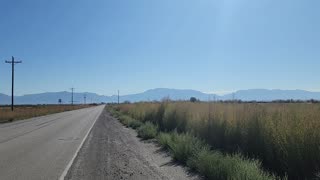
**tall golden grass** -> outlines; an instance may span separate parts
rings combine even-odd
[[[69,105],[38,105],[34,106],[19,106],[15,107],[14,111],[12,112],[10,108],[11,107],[0,107],[0,122],[25,119],[40,116],[56,113],[61,112],[79,109],[81,108],[90,107],[87,105],[77,105],[73,106]]]
[[[248,157],[259,159],[262,163],[264,168],[281,176],[288,176],[289,179],[297,179],[314,178],[320,170],[320,104],[296,103],[265,103],[261,104],[257,103],[209,103],[203,102],[199,103],[183,102],[166,102],[162,103],[141,103],[120,105],[118,108],[123,112],[141,121],[150,121],[156,124],[163,131],[170,131],[175,130],[179,132],[190,132],[206,141],[214,148],[226,153],[240,153]]]

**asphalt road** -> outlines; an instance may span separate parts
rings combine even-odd
[[[84,139],[100,115],[104,108],[104,105],[95,107],[60,113],[52,115],[4,124],[0,124],[0,180],[17,180],[24,179],[28,180],[49,179],[59,179],[61,175],[67,172],[68,166],[75,155],[80,146],[84,141]]]
[[[126,179],[131,180],[158,180],[162,179],[183,180],[197,180],[202,179],[196,175],[191,174],[183,167],[173,162],[170,156],[160,148],[157,144],[152,141],[143,141],[137,138],[137,134],[134,130],[126,128],[116,119],[110,116],[106,109],[104,110],[92,129],[71,167],[65,179],[68,180],[122,180]]]

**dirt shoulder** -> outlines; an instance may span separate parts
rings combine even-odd
[[[172,162],[171,157],[160,149],[155,143],[143,141],[136,137],[137,135],[134,130],[126,128],[108,113],[106,109],[105,109],[97,121],[74,162],[65,179],[135,179],[139,180],[148,179],[193,179],[191,180],[202,179],[197,176],[190,174],[185,168]]]

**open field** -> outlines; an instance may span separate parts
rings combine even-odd
[[[14,110],[14,112],[12,112],[10,107],[8,106],[1,106],[0,109],[0,123],[9,121],[25,119],[56,113],[73,110],[89,107],[91,105],[73,105],[75,106],[69,105],[27,105],[25,106],[16,106]]]
[[[175,131],[180,134],[191,134],[201,139],[210,146],[212,150],[217,150],[225,155],[232,154],[240,154],[246,158],[252,159],[253,158],[261,162],[263,168],[273,174],[291,179],[307,179],[316,178],[320,171],[320,104],[300,103],[266,103],[262,104],[254,103],[202,103],[180,102],[165,102],[163,103],[147,103],[125,104],[115,107],[123,113],[142,122],[151,122],[157,126],[160,131],[168,133]],[[178,135],[168,135],[169,139]],[[220,155],[207,155],[212,158]],[[201,154],[206,155],[206,151]]]

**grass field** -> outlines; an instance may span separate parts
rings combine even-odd
[[[148,103],[124,104],[117,107],[118,110],[134,119],[144,122],[152,122],[162,132],[169,133],[174,132],[182,134],[190,134],[202,140],[210,146],[212,150],[217,150],[227,155],[239,154],[239,160],[243,157],[251,159],[255,159],[261,162],[263,168],[268,171],[282,177],[286,176],[290,179],[309,179],[316,178],[320,171],[320,104],[298,103],[211,103],[199,102],[195,103],[187,102],[166,102],[162,103]],[[214,159],[220,155],[210,155]],[[207,154],[205,150],[202,154]]]
[[[67,105],[37,105],[33,106],[16,106],[13,112],[12,112],[10,107],[8,106],[4,106],[0,107],[0,123],[5,122],[17,120],[26,119],[34,117],[46,115],[61,112],[79,109],[82,108],[89,107],[89,105],[73,105],[75,106]]]

